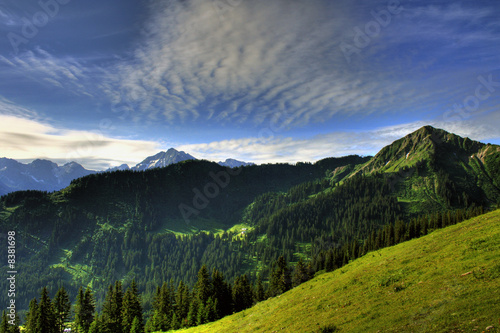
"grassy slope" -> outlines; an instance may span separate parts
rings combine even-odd
[[[217,322],[186,330],[181,332],[317,332],[323,327],[334,325],[342,332],[462,332],[485,331],[491,324],[495,327],[487,332],[500,332],[500,246],[500,210],[435,232],[427,236],[368,254],[337,271],[321,275],[310,281],[280,296],[258,304],[252,308],[225,318]]]

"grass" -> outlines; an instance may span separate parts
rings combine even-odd
[[[493,212],[432,233],[424,237],[370,253],[342,268],[333,272],[323,274],[278,297],[259,303],[252,308],[229,316],[219,321],[178,332],[403,332],[500,332],[500,210]]]

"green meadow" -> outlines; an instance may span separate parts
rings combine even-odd
[[[282,295],[257,304],[251,308],[224,318],[219,321],[177,332],[376,332],[500,332],[500,210],[436,231],[424,237],[370,253],[333,272],[318,275],[313,279]]]

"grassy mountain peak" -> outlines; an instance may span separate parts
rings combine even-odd
[[[472,201],[487,205],[497,203],[500,192],[500,173],[498,169],[500,162],[500,146],[482,143],[430,126],[425,126],[385,147],[369,161],[355,170],[351,175],[381,173],[385,174],[398,198],[411,206],[410,211],[432,210],[469,205]]]
[[[434,161],[436,158],[436,154],[445,154],[440,159],[459,159],[464,160],[466,157],[477,153],[486,145],[480,142],[471,140],[448,132],[444,130],[435,128],[431,126],[425,126],[415,131],[385,147],[370,161],[363,166],[362,170],[369,173],[376,172],[395,172],[404,167],[408,168],[417,166],[427,161]]]

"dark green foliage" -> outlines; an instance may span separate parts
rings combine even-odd
[[[160,331],[164,331],[169,330],[172,326],[172,321],[174,313],[173,305],[174,303],[174,297],[173,292],[168,284],[164,282],[161,288],[157,288],[155,299],[154,298],[153,314],[150,318],[146,326],[146,331],[149,332]],[[184,306],[183,303],[183,295],[179,297],[180,306]],[[178,288],[183,288],[181,284]]]
[[[71,314],[71,303],[69,299],[69,296],[63,286],[58,290],[55,296],[53,301],[53,305],[55,314],[56,326],[57,327],[56,332],[59,333],[63,333],[67,322]]]
[[[219,319],[227,315],[231,314],[233,310],[232,303],[232,294],[230,285],[226,282],[224,277],[222,273],[214,269],[212,275],[212,288],[213,292],[211,296],[214,302],[215,315],[215,319]]]
[[[38,309],[38,303],[36,298],[35,298],[30,301],[29,308],[28,312],[26,316],[25,329],[27,333],[36,333],[36,324]]]
[[[331,324],[320,328],[318,332],[319,333],[333,333],[338,331],[338,328],[333,324]]]
[[[125,332],[130,332],[133,326],[134,321],[136,321],[135,330],[143,330],[143,319],[141,301],[136,282],[133,280],[131,284],[127,289],[124,295],[123,300],[121,312],[122,324],[122,330]]]
[[[268,293],[268,297],[272,297],[277,296],[285,292],[290,289],[292,285],[291,282],[291,274],[286,259],[282,256],[280,256],[274,266],[270,279]]]
[[[301,259],[296,265],[293,271],[292,280],[292,288],[293,288],[311,279],[313,274],[312,273],[312,268],[310,264],[306,265]]]
[[[253,302],[253,288],[249,281],[247,275],[243,275],[236,278],[235,282],[233,286],[233,309],[236,313],[252,306]]]
[[[262,281],[261,275],[259,273],[257,280],[255,288],[255,292],[254,299],[256,303],[259,302],[260,302],[266,299],[265,295],[266,295]]]
[[[116,281],[114,285],[110,285],[104,301],[102,313],[102,329],[103,333],[123,333],[122,318],[122,312],[123,296],[122,285],[120,281]]]
[[[49,296],[47,288],[43,287],[40,298],[40,301],[38,305],[37,310],[35,329],[37,333],[56,333],[56,318],[54,308]]]
[[[133,321],[131,326],[130,333],[141,333],[143,332],[142,323],[141,325],[141,320],[137,317],[135,317]]]
[[[5,310],[3,310],[2,314],[2,318],[0,324],[0,333],[7,333],[9,328],[8,319]]]
[[[74,322],[77,328],[78,328],[85,333],[89,331],[91,325],[94,320],[95,304],[94,298],[91,290],[88,287],[83,293],[83,289],[84,288],[80,287],[77,297],[75,309],[75,318]]]
[[[15,315],[15,319],[11,319],[10,314],[8,317],[6,312],[5,309],[2,313],[2,318],[0,324],[0,333],[20,333],[20,329],[19,327],[20,321],[16,311]]]
[[[264,299],[263,290],[273,296],[303,282],[315,271],[334,270],[368,251],[417,237],[460,220],[466,209],[500,201],[498,146],[487,146],[430,128],[424,128],[384,149],[373,159],[355,156],[294,165],[263,165],[233,170],[228,184],[220,183],[226,168],[204,161],[191,161],[145,172],[124,171],[98,174],[76,180],[65,190],[51,194],[34,191],[12,193],[0,199],[0,225],[7,230],[15,230],[19,235],[17,251],[22,288],[16,295],[16,304],[25,311],[30,301],[44,285],[53,293],[63,282],[70,295],[77,294],[79,285],[93,285],[96,303],[84,321],[76,304],[75,315],[85,333],[90,327],[95,309],[103,313],[102,324],[109,327],[109,304],[104,301],[108,284],[121,279],[126,285],[134,275],[142,295],[142,305],[149,328],[157,327],[151,318],[165,327],[180,328],[213,318],[221,318],[233,311],[232,286],[238,277],[246,274],[250,284],[261,278],[254,291],[255,300]],[[203,192],[205,184],[216,183],[219,178],[219,195],[210,200],[207,206],[191,216],[187,225],[179,209],[180,203],[193,207],[194,188]],[[238,231],[215,234],[196,231],[195,227],[208,224],[225,230],[237,223],[244,223],[249,226],[243,237]],[[284,284],[273,281],[273,264],[281,257],[290,265]],[[168,305],[155,313],[156,289],[168,280]],[[203,265],[217,271],[215,276],[206,269],[201,280],[198,274]],[[67,253],[67,257],[57,267],[51,266]],[[183,237],[168,231],[182,229]],[[6,263],[5,252],[0,252],[0,260]],[[0,248],[7,245],[0,237]],[[125,325],[133,325],[131,316]],[[308,259],[310,267],[304,272]],[[72,275],[76,270],[81,276]],[[7,297],[0,294],[0,301]]]
[[[93,321],[92,322],[89,327],[88,333],[99,333],[103,331],[104,329],[104,328],[101,321],[100,316],[96,314]],[[86,332],[85,330],[84,332]]]

